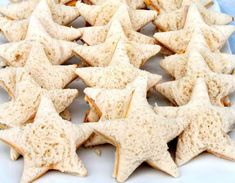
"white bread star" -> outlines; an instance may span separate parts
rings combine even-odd
[[[75,69],[78,67],[75,65],[52,65],[50,61],[49,61],[41,44],[39,43],[35,43],[32,47],[28,58],[26,63],[24,67],[29,73],[32,78],[43,88],[48,89],[60,89],[64,88],[76,78]]]
[[[188,6],[185,6],[181,8],[171,12],[165,13],[160,14],[154,21],[154,23],[157,27],[159,29],[162,31],[173,31],[178,30],[183,28],[184,26],[188,11]],[[199,11],[202,17],[206,24],[211,25],[223,25],[231,23],[234,19],[233,17],[226,14],[220,13],[210,10],[199,4],[196,4]]]
[[[71,41],[76,39],[80,37],[81,36],[81,32],[77,29],[64,26],[54,22],[50,9],[46,0],[41,0],[37,5],[32,13],[31,17],[33,16],[39,19],[41,24],[42,24],[47,33],[54,38],[58,39]],[[1,17],[0,22],[0,26],[1,30],[4,34],[8,41],[13,41],[13,42],[17,41],[24,40],[27,34],[28,26],[30,19],[16,20],[7,19],[6,17]]]
[[[2,69],[0,73],[0,85],[6,90],[8,94],[12,99],[11,101],[2,105],[1,106],[0,120],[1,122],[0,126],[3,128],[15,126],[20,126],[31,121],[32,120],[37,109],[37,106],[40,99],[41,94],[48,93],[55,103],[56,107],[60,113],[63,119],[70,120],[71,118],[70,114],[67,108],[73,101],[76,97],[78,93],[76,90],[66,89],[68,90],[63,90],[51,88],[52,90],[48,91],[44,90],[37,84],[33,80],[28,74],[25,69],[16,69],[7,67],[9,68]],[[10,154],[12,160],[17,160],[20,155],[12,148]],[[27,92],[25,92],[25,88],[27,88]],[[25,79],[25,82],[21,81]]]
[[[17,42],[7,43],[0,45],[0,57],[2,57],[4,62],[8,65],[13,66],[20,67],[24,66],[29,54],[31,48],[34,43],[35,42],[39,42],[43,45],[48,58],[51,62],[53,64],[61,64],[65,62],[65,61],[73,56],[72,48],[76,46],[77,44],[75,43],[62,40],[60,40],[53,38],[46,32],[44,28],[36,17],[31,17],[27,33],[25,40]]]
[[[149,10],[136,10],[129,7],[124,3],[114,0],[110,0],[100,5],[89,5],[79,2],[76,3],[76,6],[81,14],[89,24],[94,25],[105,25],[109,23],[113,16],[120,6],[126,6],[128,9],[128,11],[132,25],[134,30],[138,30],[142,27],[156,18],[157,14],[155,11]]]
[[[12,3],[5,6],[1,6],[0,9],[0,13],[9,18],[14,20],[18,20],[25,19],[29,18],[35,8],[40,0],[31,0],[29,1],[24,1],[17,3]],[[74,7],[66,6],[62,4],[58,4],[53,0],[47,0],[48,4],[49,2],[50,10],[51,10],[54,21],[60,24],[66,25],[67,24],[68,24],[74,20],[79,16],[79,14],[78,10]]]
[[[80,79],[87,85],[91,87],[117,88],[124,88],[127,84],[131,82],[138,76],[147,76],[148,78],[148,88],[150,88],[154,86],[161,78],[161,76],[144,71],[134,67],[130,62],[123,43],[119,42],[117,46],[111,62],[110,63],[107,67],[92,67],[78,68],[77,67],[76,72]]]
[[[179,137],[178,140],[176,155],[176,161],[178,165],[182,165],[186,163],[204,151],[211,153],[221,158],[224,158],[230,160],[235,160],[235,145],[227,134],[233,128],[235,121],[235,113],[233,108],[215,106],[211,104],[210,99],[208,95],[208,90],[206,86],[206,82],[202,79],[198,79],[195,84],[190,101],[185,105],[178,107],[160,107],[156,106],[155,109],[156,112],[161,114],[168,118],[177,118],[183,116],[190,122],[189,126],[187,127]]]
[[[125,34],[128,39],[128,40],[137,42],[145,44],[153,44],[156,42],[154,38],[147,36],[136,31],[133,27],[130,16],[128,11],[128,7],[124,5],[120,5],[119,7],[108,24],[103,26],[94,26],[82,28],[78,29],[80,30],[82,34],[80,38],[82,40],[89,45],[95,45],[101,43],[102,43],[109,37],[112,32],[115,33],[114,28],[115,28],[113,24],[116,24],[113,22],[119,21]],[[141,19],[143,22],[140,24],[145,25],[147,22],[143,19]]]
[[[23,127],[18,127],[0,131],[0,139],[16,149],[21,154],[24,156],[24,169],[23,174],[21,179],[21,183],[31,182],[35,180],[44,174],[49,170],[56,170],[81,176],[87,176],[87,171],[82,162],[78,157],[76,153],[76,149],[89,137],[92,131],[87,126],[83,125],[76,125],[72,124],[67,121],[63,120],[58,114],[51,100],[48,96],[43,96],[37,113],[34,122]]]
[[[176,79],[179,79],[186,75],[187,71],[187,64],[189,60],[189,53],[196,50],[201,54],[208,66],[213,72],[225,74],[231,74],[233,71],[235,67],[235,56],[230,54],[222,53],[218,51],[216,52],[211,52],[201,31],[195,31],[192,36],[192,38],[189,44],[185,53],[181,54],[177,54],[170,56],[164,58],[160,63],[161,67],[168,73]]]
[[[162,77],[156,74],[152,74],[146,71],[141,70],[133,66],[130,62],[130,60],[126,52],[126,50],[123,43],[119,42],[117,46],[111,62],[110,63],[107,67],[92,67],[78,68],[77,67],[76,72],[80,79],[87,85],[91,87],[98,87],[112,89],[119,88],[124,88],[127,84],[132,82],[138,76],[147,76],[148,78],[148,89],[152,88],[161,78]],[[97,115],[94,113],[94,109],[92,109],[87,113],[86,117],[90,118],[91,122],[93,119],[97,119]]]
[[[231,35],[235,30],[235,26],[231,25],[216,25],[210,26],[205,23],[202,18],[195,4],[191,4],[189,8],[188,13],[186,20],[186,22],[183,29],[175,31],[156,33],[155,32],[154,36],[158,42],[159,42],[170,50],[176,53],[184,53],[191,39],[193,32],[198,29],[201,30],[211,50],[214,51],[221,49]]]
[[[144,162],[146,162],[153,167],[161,170],[175,177],[179,175],[177,168],[168,151],[167,143],[181,133],[187,125],[184,120],[178,118],[176,119],[167,119],[160,115],[156,114],[146,100],[147,78],[141,78],[139,81],[139,88],[134,91],[129,107],[128,111],[125,117],[121,119],[104,121],[97,123],[90,124],[97,134],[101,135],[110,141],[109,142],[116,146],[116,156],[114,172],[113,176],[117,179],[118,182],[124,182],[133,172],[138,166]]]
[[[33,119],[36,113],[40,101],[40,97],[45,93],[49,95],[53,101],[57,111],[59,113],[65,110],[73,101],[78,95],[78,91],[74,89],[60,89],[46,90],[41,88],[30,76],[24,69],[18,68],[15,74],[15,81],[14,85],[6,82],[2,81],[5,85],[5,89],[6,88],[11,91],[12,95],[12,101],[5,103],[0,106],[1,110],[0,111],[0,123],[5,126],[10,127],[20,126],[28,122]]]
[[[156,45],[148,44],[142,44],[137,42],[131,41],[128,40],[120,23],[117,19],[112,24],[109,30],[108,35],[104,43],[92,46],[86,46],[78,45],[78,46],[74,48],[75,55],[76,55],[91,66],[98,66],[103,67],[109,65],[111,61],[117,45],[119,41],[123,41],[124,47],[125,47],[131,62],[134,66],[139,67],[143,66],[146,61],[153,56],[157,54],[160,50],[160,46]]]
[[[212,104],[223,106],[225,105],[224,98],[235,90],[235,76],[226,74],[219,74],[211,71],[205,61],[201,55],[198,51],[191,51],[189,54],[186,72],[185,76],[180,79],[173,81],[163,83],[156,86],[156,90],[165,96],[173,103],[179,105],[183,105],[187,103],[190,99],[191,93],[192,95],[192,90],[197,78],[204,78],[207,85],[209,94]]]

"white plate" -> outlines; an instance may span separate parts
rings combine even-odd
[[[149,183],[153,182],[168,183],[199,183],[219,183],[226,182],[230,183],[235,182],[235,163],[221,159],[207,153],[203,153],[189,163],[184,166],[180,167],[181,176],[178,178],[173,178],[162,172],[154,169],[146,165],[139,167],[130,177],[126,182],[131,183]],[[115,148],[110,145],[97,146],[102,152],[101,156],[97,156],[95,152],[95,148],[91,148],[85,149],[81,147],[78,151],[78,155],[80,156],[88,170],[88,176],[83,178],[62,173],[55,171],[51,171],[47,173],[35,182],[46,183],[54,182],[59,183],[67,183],[65,182],[73,183],[77,182],[94,183],[92,182],[101,183],[117,182],[112,178],[112,174],[114,163]],[[16,161],[11,161],[9,155],[9,147],[1,142],[0,143],[0,183],[12,183],[19,182],[20,180],[23,168],[23,157]],[[85,111],[89,108],[83,99],[83,95],[80,95],[71,106],[70,109],[72,113],[72,123],[82,123]],[[144,68],[145,69],[153,73],[163,74],[164,80],[170,80],[169,76],[163,71],[160,68],[158,64],[161,57],[157,56],[149,61]],[[157,101],[161,105],[167,105],[166,101],[161,97],[155,93],[150,99],[150,103],[152,104]],[[81,94],[85,86],[78,80],[77,80],[71,84],[71,88],[78,88]],[[0,103],[7,102],[9,98],[4,90],[0,89]],[[149,34],[153,34],[154,29],[150,25],[142,31]],[[229,46],[227,44],[223,50],[225,53],[231,53]],[[216,2],[212,9],[219,11],[219,7]],[[0,43],[6,42],[1,36]],[[5,0],[0,0],[1,4],[8,2]],[[231,135],[235,142],[235,134],[231,134]],[[232,101],[235,102],[235,97],[232,97]]]

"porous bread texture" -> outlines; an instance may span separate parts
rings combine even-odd
[[[19,20],[12,20],[8,18],[4,17],[0,17],[0,27],[1,31],[4,35],[8,41],[12,42],[13,41],[19,41],[24,39],[25,38],[28,26],[28,21],[27,19]]]
[[[78,67],[75,65],[63,65],[65,66],[57,65],[52,65],[50,61],[48,59],[43,48],[43,45],[42,45],[38,43],[34,43],[30,51],[30,53],[26,63],[24,67],[29,73],[32,78],[43,88],[50,90],[51,89],[60,89],[64,88],[73,81],[76,77],[75,70]]]
[[[181,165],[187,162],[192,158],[203,151],[207,151],[221,158],[229,159],[235,161],[235,147],[232,141],[223,129],[223,124],[221,121],[222,115],[215,110],[208,110],[203,113],[197,113],[191,116],[191,121],[194,121],[189,126],[187,130],[185,130],[178,140],[180,143],[177,144],[176,159],[177,164]],[[194,146],[190,142],[195,142]]]
[[[216,51],[222,48],[222,47],[226,42],[227,40],[235,30],[235,26],[229,25],[216,25],[210,26],[205,23],[202,18],[195,4],[191,4],[189,8],[186,20],[186,22],[183,29],[175,31],[156,33],[154,35],[155,39],[166,47],[172,51],[176,53],[184,53],[192,37],[194,31],[197,30],[201,30],[205,38],[208,45],[212,51]]]
[[[150,88],[154,86],[161,78],[161,76],[144,71],[134,67],[130,62],[129,58],[128,57],[124,46],[122,42],[120,41],[117,46],[111,62],[109,66],[105,67],[94,67],[78,68],[77,67],[76,72],[80,79],[87,85],[91,87],[97,87],[111,89],[123,88],[129,83],[133,81],[138,76],[147,76],[148,78],[148,88]],[[94,116],[94,119],[89,119],[90,121],[94,121],[99,117],[93,113],[93,115],[86,114],[88,115],[85,115],[90,117]]]
[[[203,57],[208,65],[208,66],[213,72],[225,74],[231,74],[233,71],[235,66],[234,63],[234,55],[227,54],[221,53],[208,53],[208,52],[204,54]],[[176,79],[179,79],[185,76],[187,73],[188,54],[184,54],[186,55],[175,55],[167,57],[163,60],[161,62],[161,67],[168,73]]]
[[[168,151],[167,142],[176,137],[187,125],[184,120],[178,119],[172,120],[166,119],[160,115],[156,115],[146,100],[147,78],[139,78],[138,83],[139,87],[133,94],[128,111],[125,117],[121,119],[104,121],[97,123],[90,124],[96,133],[100,134],[109,140],[110,142],[116,146],[116,161],[113,176],[120,182],[124,182],[140,164],[145,161],[155,168],[157,168],[173,176],[178,176],[178,172],[177,168]]]
[[[76,148],[89,137],[92,131],[88,126],[80,125],[75,125],[68,122],[64,120],[60,117],[56,111],[48,95],[43,96],[37,113],[34,122],[25,126],[20,128],[14,128],[7,130],[2,131],[0,134],[0,138],[7,143],[12,146],[16,148],[18,152],[22,154],[24,157],[25,164],[21,182],[30,182],[36,179],[51,169],[58,170],[62,172],[72,173],[78,175],[82,176],[86,176],[87,171],[81,161],[77,156],[76,152]]]
[[[43,89],[30,77],[26,71],[22,69],[18,69],[16,74],[14,86],[10,88],[14,88],[13,99],[9,102],[5,103],[0,106],[1,109],[0,114],[0,118],[1,124],[11,127],[20,126],[28,122],[33,119],[37,111],[41,96],[46,93],[50,96],[56,108],[59,113],[65,110],[72,102],[78,95],[78,91],[74,89],[57,89],[46,91],[48,90]]]
[[[91,122],[109,120],[119,119],[124,117],[126,115],[132,95],[134,88],[135,80],[134,82],[130,84],[124,89],[115,89],[93,88],[87,88],[83,91],[86,95],[85,99],[89,104],[91,107],[91,109],[95,110],[95,115],[98,116],[98,120],[94,119],[94,116],[92,116],[88,119],[93,120],[89,122]],[[85,146],[93,146],[103,144],[104,144],[108,141],[101,136],[95,134],[92,136],[86,141]],[[94,114],[90,112],[89,112],[89,114]]]
[[[160,84],[156,86],[157,91],[165,96],[173,103],[179,105],[183,105],[187,103],[190,99],[192,92],[193,87],[197,78],[201,78],[205,79],[205,81],[208,87],[208,91],[212,104],[218,105],[220,106],[224,106],[223,99],[235,90],[235,77],[232,75],[224,74],[220,74],[212,72],[206,64],[202,56],[196,51],[191,51],[190,54],[187,69],[187,74],[182,78],[175,81],[172,81]]]
[[[82,80],[85,84],[92,87],[97,86],[95,87],[114,88],[124,88],[127,84],[131,82],[138,76],[147,76],[148,78],[148,88],[150,88],[154,86],[161,78],[161,76],[144,71],[134,67],[130,62],[128,57],[124,46],[122,42],[119,42],[117,46],[113,57],[111,62],[109,66],[105,67],[95,67],[77,68],[76,71],[77,74]]]
[[[235,160],[235,147],[232,141],[226,133],[232,130],[235,122],[234,118],[235,114],[232,108],[219,107],[212,105],[209,98],[206,84],[203,79],[198,79],[195,84],[191,98],[189,102],[185,105],[178,107],[159,107],[157,106],[154,108],[155,112],[159,113],[163,115],[168,118],[174,118],[184,116],[185,120],[189,121],[189,125],[178,138],[178,141],[176,155],[176,161],[178,165],[182,165],[186,163],[204,151],[207,151],[219,157],[231,160]]]
[[[0,70],[0,85],[8,94],[11,98],[14,98],[15,89],[16,79],[16,72],[12,72],[12,68],[7,67],[5,68]]]

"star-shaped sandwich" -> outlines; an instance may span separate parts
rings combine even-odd
[[[26,63],[24,67],[29,73],[32,78],[43,88],[50,90],[51,89],[60,89],[64,88],[71,82],[76,78],[75,69],[78,67],[75,65],[52,65],[50,61],[48,59],[41,44],[35,42],[32,47],[28,58]],[[11,72],[7,78],[11,78],[12,76],[16,75],[17,69],[18,68],[8,67],[8,72]]]
[[[6,78],[1,81],[9,91],[11,91],[12,100],[1,105],[0,106],[0,122],[2,126],[9,127],[13,127],[20,126],[29,122],[33,119],[37,111],[41,96],[46,93],[50,96],[55,106],[58,113],[64,111],[73,101],[78,95],[78,91],[74,89],[60,89],[46,90],[41,88],[32,78],[25,69],[18,68],[15,74],[15,83],[11,82],[12,80]]]
[[[160,31],[173,31],[181,29],[184,27],[185,21],[188,11],[188,6],[185,6],[181,8],[174,11],[160,14],[154,21],[154,23]],[[234,19],[234,18],[226,14],[215,12],[210,10],[206,8],[200,4],[196,4],[199,11],[202,17],[206,24],[211,25],[223,25],[231,23]]]
[[[80,57],[80,58],[91,66],[98,66],[102,67],[107,66],[109,65],[111,61],[117,45],[120,41],[121,41],[125,42],[123,43],[125,47],[131,62],[134,66],[138,67],[143,66],[146,61],[153,56],[157,54],[160,50],[160,46],[156,45],[148,44],[142,44],[137,42],[131,41],[128,40],[120,23],[118,20],[114,20],[111,25],[107,36],[105,42],[97,45],[89,46],[85,46],[79,45],[75,48],[74,49],[75,54]]]
[[[24,66],[27,60],[29,53],[34,42],[40,42],[44,47],[46,54],[48,58],[52,64],[61,64],[73,56],[73,54],[72,49],[77,45],[76,43],[62,40],[56,39],[50,36],[41,23],[39,19],[34,16],[33,15],[30,19],[30,23],[29,24],[28,29],[25,40],[17,42],[8,43],[2,44],[0,46],[0,57],[2,57],[4,62],[7,64],[5,65],[20,67]]]
[[[101,26],[94,26],[81,28],[79,29],[82,34],[80,38],[82,40],[89,45],[94,45],[99,44],[104,42],[110,34],[107,34],[111,32],[110,29],[113,29],[113,22],[118,21],[119,21],[125,34],[128,39],[128,40],[146,44],[153,44],[156,42],[154,38],[147,36],[136,31],[133,27],[128,8],[128,6],[122,4],[119,7],[116,11],[107,25]],[[148,23],[149,22],[142,18],[138,21],[142,21],[141,22],[140,24],[144,25]]]
[[[192,37],[193,32],[198,29],[201,30],[211,50],[214,51],[221,49],[231,35],[235,30],[235,26],[231,25],[216,25],[210,26],[205,23],[202,18],[195,4],[191,4],[189,8],[185,24],[183,29],[175,31],[165,32],[155,33],[154,36],[157,41],[166,47],[170,50],[176,53],[184,53]]]
[[[161,170],[175,177],[179,175],[177,167],[172,159],[170,154],[168,151],[167,143],[180,134],[188,124],[185,121],[179,118],[175,119],[167,119],[160,115],[156,114],[146,100],[147,78],[144,77],[139,80],[138,88],[134,91],[126,116],[121,119],[103,121],[98,123],[90,123],[95,132],[109,140],[112,144],[116,146],[116,161],[113,175],[117,180],[119,182],[124,182],[133,172],[138,166],[144,162],[146,162],[153,167]]]
[[[179,136],[178,141],[176,153],[176,161],[178,165],[182,165],[186,163],[203,152],[206,151],[215,155],[221,158],[235,161],[235,145],[231,138],[226,134],[233,129],[235,121],[235,113],[233,108],[227,108],[215,106],[211,104],[210,99],[208,95],[208,90],[205,81],[202,79],[198,79],[195,84],[190,101],[185,105],[178,107],[160,107],[156,106],[155,109],[156,112],[161,114],[168,118],[178,118],[184,116],[186,121],[190,122],[189,126],[184,129],[183,133]]]
[[[62,119],[58,114],[51,100],[48,96],[42,96],[41,102],[35,118],[33,123],[27,125],[23,127],[17,127],[10,129],[0,131],[0,139],[11,146],[15,148],[18,152],[24,156],[24,167],[23,174],[21,178],[21,183],[26,183],[31,182],[37,179],[48,171],[51,170],[56,170],[64,172],[81,176],[87,176],[87,171],[82,162],[76,153],[76,149],[89,137],[92,132],[90,128],[84,125],[76,125]]]
[[[147,76],[148,78],[148,89],[152,88],[161,78],[162,77],[156,74],[152,74],[146,71],[141,70],[137,68],[130,63],[130,60],[126,52],[126,49],[123,43],[120,41],[117,45],[115,52],[110,63],[107,67],[92,67],[78,68],[76,69],[76,73],[83,82],[87,85],[91,87],[97,87],[111,89],[120,88],[118,89],[124,88],[127,84],[132,82],[138,76]],[[91,109],[87,116],[93,115],[92,116],[96,119],[97,114],[91,114],[94,110],[95,109]]]
[[[100,5],[89,5],[79,2],[77,2],[76,7],[77,7],[79,12],[90,25],[106,25],[111,20],[113,16],[120,6],[127,6],[128,8],[128,12],[132,23],[133,29],[138,30],[142,27],[156,18],[157,14],[155,11],[149,10],[138,10],[130,8],[127,4],[121,2],[116,0],[110,0]]]
[[[40,1],[41,0],[31,0],[27,1],[24,1],[16,3],[12,3],[5,6],[1,6],[0,9],[0,13],[6,17],[7,17],[13,20],[17,20],[26,19],[30,17],[33,11],[37,5]],[[70,23],[74,20],[79,16],[79,12],[78,11],[75,7],[67,6],[66,6],[62,4],[57,4],[56,1],[52,0],[47,0],[48,3],[51,11],[52,12],[53,20],[58,23],[61,24],[65,25]]]
[[[189,5],[192,3],[200,4],[201,5],[206,7],[210,5],[210,4],[214,2],[211,0],[166,0],[157,0],[159,1],[153,0],[144,0],[147,6],[148,6],[154,9],[158,12],[163,13],[171,12],[181,8]]]
[[[125,117],[126,114],[128,110],[129,104],[131,100],[134,89],[136,88],[143,87],[139,85],[139,81],[141,80],[141,77],[137,77],[132,83],[128,84],[125,88],[121,89],[116,89],[94,88],[86,88],[84,91],[85,95],[85,99],[89,104],[91,107],[91,109],[94,109],[94,115],[91,110],[86,117],[87,118],[87,122],[91,122],[108,120],[112,120],[119,119]],[[101,136],[94,134],[88,139],[84,145],[87,146],[92,146],[99,145],[107,143],[107,140],[106,140]],[[91,116],[91,112],[93,115],[94,116]],[[97,120],[93,119],[97,118]]]
[[[76,39],[80,37],[81,36],[81,32],[77,29],[64,26],[54,22],[50,9],[46,0],[41,0],[37,5],[31,15],[31,17],[33,16],[39,19],[41,23],[49,35],[53,37],[54,38],[58,39],[71,41]],[[0,20],[0,26],[1,30],[4,34],[8,41],[13,41],[13,42],[17,41],[24,40],[26,36],[30,19],[16,20],[12,20],[5,17],[1,17]]]
[[[127,84],[131,82],[138,76],[147,76],[148,78],[148,88],[150,88],[154,86],[161,78],[162,77],[156,74],[152,74],[146,71],[141,70],[135,67],[131,64],[124,45],[123,42],[120,41],[117,45],[116,49],[113,55],[113,57],[110,63],[107,67],[92,67],[78,68],[77,67],[76,72],[80,79],[87,85],[91,87],[95,87],[114,88],[124,88]]]
[[[144,8],[146,7],[145,4],[144,0],[117,0],[117,1],[125,3],[129,6],[134,9]],[[87,0],[90,1],[88,2],[92,4],[99,5],[103,4],[110,1],[108,0]]]
[[[227,74],[221,74],[213,72],[210,69],[201,55],[198,51],[191,51],[189,54],[185,76],[177,80],[163,83],[156,86],[157,91],[159,92],[169,99],[173,103],[177,105],[183,105],[187,103],[190,99],[191,93],[192,95],[192,90],[197,78],[204,78],[207,85],[210,98],[212,103],[217,105],[224,106],[225,104],[224,98],[226,97],[235,90],[235,76]]]
[[[177,54],[164,58],[160,63],[161,67],[168,73],[176,79],[179,79],[185,76],[187,72],[187,67],[189,59],[190,52],[195,51],[195,50],[199,52],[201,54],[208,66],[213,72],[227,74],[231,74],[233,71],[235,67],[235,56],[231,54],[227,54],[219,52],[219,51],[215,52],[211,52],[203,35],[201,31],[195,31],[192,36],[192,38],[189,44],[185,53],[181,54]]]

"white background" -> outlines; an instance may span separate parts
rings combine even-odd
[[[187,164],[179,168],[181,175],[179,178],[173,178],[166,174],[160,171],[158,171],[145,164],[138,168],[130,177],[126,182],[131,183],[149,183],[153,182],[166,183],[209,183],[235,183],[235,162],[224,160],[207,153],[203,153]],[[93,183],[93,182],[100,183],[105,183],[116,182],[112,177],[112,173],[114,164],[114,160],[115,148],[110,145],[99,146],[99,147],[84,149],[86,148],[80,148],[77,153],[84,163],[88,171],[88,177],[79,177],[61,173],[56,171],[51,171],[47,173],[35,182],[45,183],[49,183],[53,182],[58,183],[63,183],[67,182],[72,183],[78,182]],[[0,143],[0,183],[12,183],[19,182],[23,169],[23,157],[16,161],[10,160],[9,153],[9,147],[1,142]],[[83,99],[83,90],[85,86],[77,79],[69,86],[72,88],[78,88],[80,95],[71,106],[70,110],[72,113],[72,123],[82,123],[85,112],[88,108],[88,106]],[[164,80],[168,80],[170,79],[160,68],[158,63],[161,58],[162,57],[158,56],[150,60],[143,69],[145,69],[151,72],[163,75]],[[156,102],[161,105],[170,105],[163,98],[155,93],[151,93],[153,94],[149,100],[152,105]],[[3,89],[0,89],[0,103],[6,102],[10,99]],[[154,29],[152,26],[148,26],[141,30],[149,35],[153,35]],[[96,155],[95,150],[96,148],[100,149],[102,153],[101,156]],[[224,51],[229,53],[230,49],[227,45],[224,49]],[[235,132],[231,132],[231,137],[235,140]],[[216,2],[213,8],[219,11],[219,9]],[[1,43],[5,42],[4,38],[1,35],[0,40]],[[5,0],[0,0],[1,5],[8,2]],[[82,26],[79,22],[75,27],[80,27]],[[72,62],[78,62],[78,59],[73,59]],[[235,97],[232,96],[232,101],[235,101]]]

